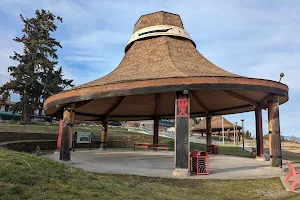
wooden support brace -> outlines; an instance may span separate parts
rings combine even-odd
[[[108,118],[112,113],[122,102],[125,98],[125,96],[121,96],[115,104],[111,107],[109,109],[105,114],[105,117]]]
[[[207,115],[209,113],[209,109],[208,108],[200,99],[201,98],[197,98],[199,97],[197,96],[195,91],[191,91],[191,93],[200,107],[202,107],[202,108],[205,112]]]
[[[253,105],[257,105],[258,102],[250,98],[245,96],[229,90],[224,90],[224,92],[233,97],[244,101],[248,103]]]

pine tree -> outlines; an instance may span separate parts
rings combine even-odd
[[[32,18],[24,18],[21,14],[20,17],[24,24],[24,28],[22,29],[23,35],[21,38],[17,37],[13,40],[19,43],[24,43],[23,55],[16,52],[10,58],[18,62],[18,66],[12,66],[8,67],[8,72],[10,72],[12,79],[1,87],[0,94],[6,98],[12,92],[20,95],[20,101],[14,106],[14,110],[22,111],[22,117],[24,121],[30,121],[33,110],[38,107],[42,107],[43,103],[46,98],[71,86],[73,80],[63,79],[62,70],[62,66],[57,69],[55,68],[58,63],[58,57],[56,53],[58,47],[62,48],[59,42],[50,36],[52,32],[56,31],[57,27],[55,24],[56,20],[62,23],[62,18],[56,16],[49,11],[41,10],[36,10],[35,14],[36,16]]]

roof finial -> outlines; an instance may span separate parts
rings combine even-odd
[[[284,73],[282,72],[281,71],[280,76],[279,82],[281,82],[282,77],[284,77]]]

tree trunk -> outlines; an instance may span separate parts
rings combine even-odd
[[[31,122],[31,111],[33,111],[29,108],[24,107],[23,110],[22,114],[22,118],[24,122]]]

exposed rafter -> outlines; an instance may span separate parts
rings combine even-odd
[[[105,118],[108,118],[111,114],[122,102],[125,98],[125,96],[121,96],[115,104],[111,107],[109,109],[105,114]]]
[[[76,102],[75,105],[75,109],[79,109],[78,108],[83,106],[87,104],[93,100],[91,99],[92,100],[87,100],[79,102]]]
[[[208,108],[197,96],[195,92],[196,91],[191,91],[191,93],[197,102],[200,107],[202,107],[202,108],[205,112],[207,114],[210,112]]]
[[[214,115],[219,115],[218,112],[222,112],[232,110],[245,108],[253,106],[253,104],[249,104],[245,105],[237,106],[221,109],[217,110],[213,110],[210,112]],[[215,114],[216,113],[218,114]]]
[[[81,116],[85,116],[98,118],[102,116],[100,116],[95,114],[87,113],[75,112],[76,115]]]
[[[245,96],[229,90],[224,90],[224,92],[233,97],[244,101],[248,103],[253,105],[257,105],[258,103],[258,102],[250,98]]]
[[[270,96],[268,93],[263,99],[259,101],[259,105],[260,103],[261,105],[266,103],[266,102],[270,97]]]

